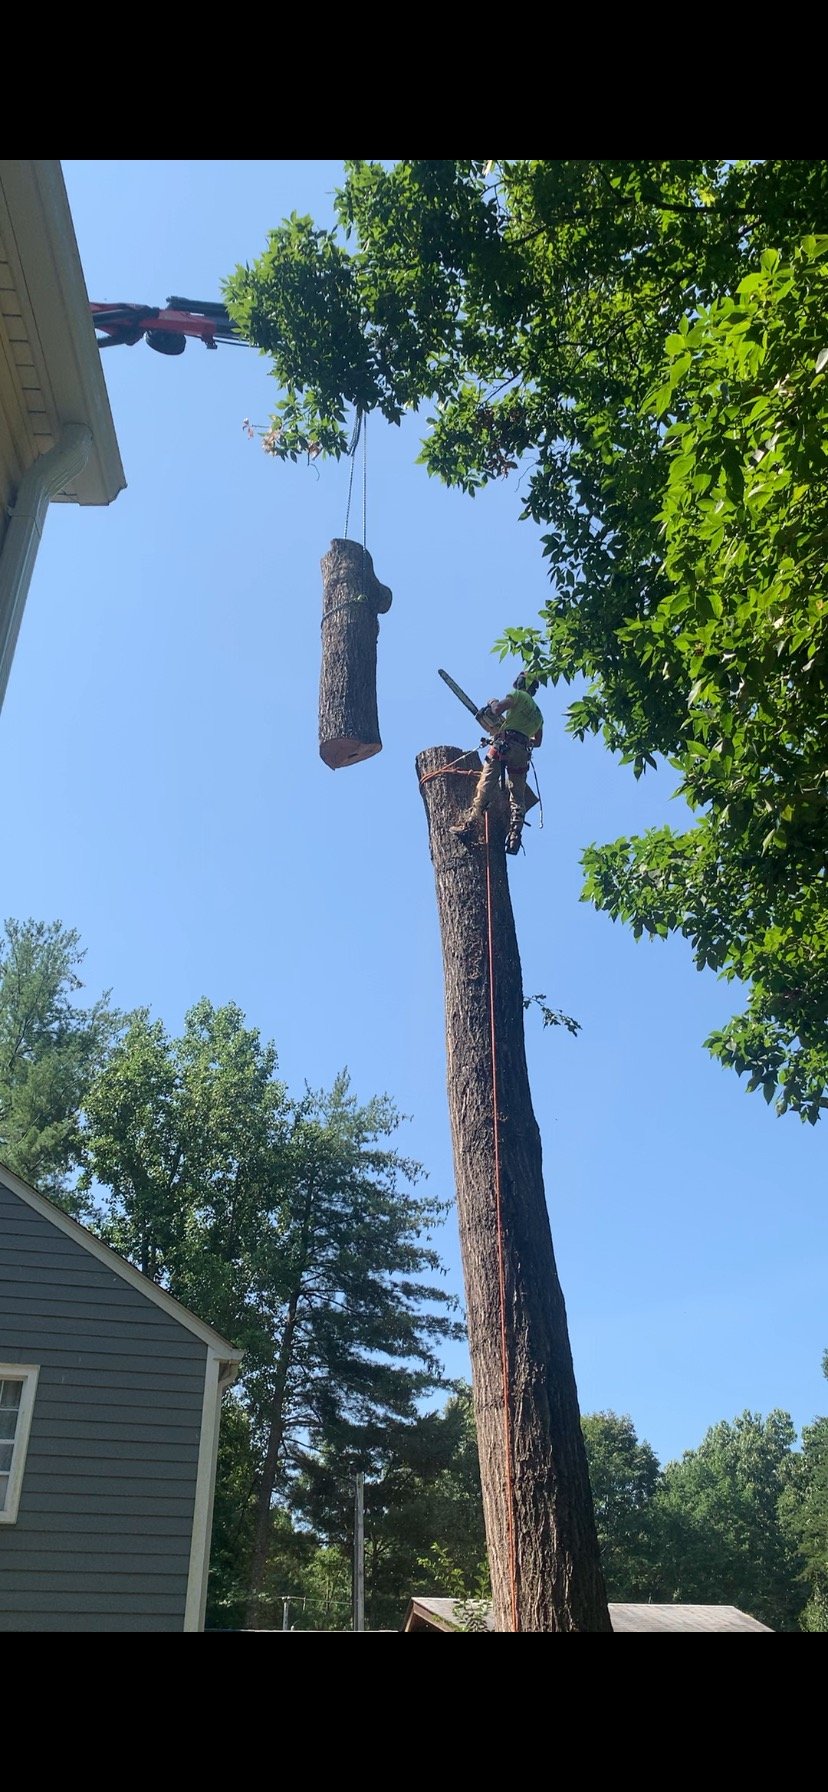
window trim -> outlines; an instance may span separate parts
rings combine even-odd
[[[23,1384],[15,1434],[4,1509],[0,1511],[0,1525],[16,1523],[26,1461],[31,1423],[40,1367],[36,1365],[16,1363],[0,1363],[0,1380],[20,1380]]]

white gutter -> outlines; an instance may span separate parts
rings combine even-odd
[[[60,441],[31,465],[21,480],[10,515],[11,519],[0,549],[0,709],[4,698],[27,595],[50,501],[81,473],[89,457],[93,439],[91,430],[84,424],[66,424],[63,429]]]
[[[207,1349],[204,1390],[186,1599],[183,1627],[184,1632],[203,1632],[207,1597],[222,1395],[238,1376],[240,1361],[223,1358],[218,1351]]]

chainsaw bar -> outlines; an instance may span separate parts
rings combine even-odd
[[[438,669],[439,675],[453,692],[471,713],[477,718],[479,712],[478,707],[468,695],[453,679],[444,669]]]

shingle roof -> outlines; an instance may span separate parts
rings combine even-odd
[[[611,1603],[609,1607],[613,1630],[617,1632],[770,1632],[770,1628],[732,1605],[666,1604],[651,1604]]]
[[[771,1633],[770,1628],[732,1605],[719,1605],[610,1603],[609,1608],[613,1632],[686,1632],[758,1632]],[[461,1627],[456,1611],[457,1601],[450,1598],[422,1598],[418,1596],[410,1601],[404,1627],[408,1630],[411,1619],[434,1620],[433,1628],[454,1631]],[[493,1630],[492,1614],[486,1613],[486,1629]]]

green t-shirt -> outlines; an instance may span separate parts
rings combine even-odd
[[[505,727],[525,735],[531,740],[543,725],[543,716],[538,706],[528,692],[521,690],[515,690],[508,695],[509,708],[503,717]]]

